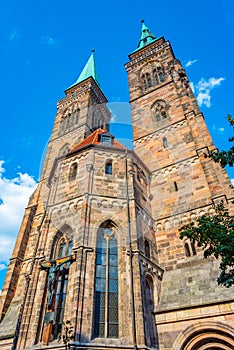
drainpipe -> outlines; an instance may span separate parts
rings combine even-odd
[[[128,228],[128,244],[129,248],[130,266],[130,285],[131,301],[132,321],[133,341],[134,348],[137,349],[136,332],[135,308],[134,292],[133,279],[133,268],[132,259],[134,255],[132,250],[131,241],[131,220],[129,202],[130,202],[129,198],[128,183],[128,160],[127,156],[128,156],[127,150],[126,149],[125,156],[125,164],[126,180],[125,185],[126,183],[126,194],[127,208]]]

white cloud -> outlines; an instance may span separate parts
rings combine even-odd
[[[224,127],[217,127],[216,124],[213,124],[212,127],[213,131],[217,134],[220,135],[224,133],[225,129]]]
[[[234,179],[231,179],[231,183],[233,187],[234,185]]]
[[[3,165],[4,161],[2,160],[0,160],[0,178],[1,176],[5,171],[5,170],[2,165]]]
[[[191,66],[195,63],[198,62],[198,59],[194,59],[196,60],[189,60],[185,65],[186,67],[190,67]]]
[[[55,40],[53,40],[55,39],[49,36],[44,36],[46,37],[42,37],[41,40],[42,43],[48,45],[48,46],[52,46],[56,44]]]
[[[7,265],[3,263],[0,263],[0,271],[5,270],[7,267]]]
[[[13,248],[20,224],[23,217],[24,210],[27,204],[29,196],[30,196],[35,188],[36,184],[35,180],[31,176],[26,173],[18,173],[16,177],[12,179],[9,179],[4,176],[5,168],[3,167],[4,161],[0,160],[0,228],[0,262],[6,262],[9,258]],[[0,267],[1,270],[1,264]]]
[[[10,42],[11,41],[18,39],[19,39],[19,35],[17,30],[12,31],[9,35]]]
[[[193,82],[190,82],[190,83],[191,88],[194,94],[195,91],[195,87]]]
[[[212,77],[207,80],[203,78],[202,77],[198,83],[194,85],[195,94],[197,95],[197,99],[199,106],[205,105],[208,109],[211,105],[211,90],[215,87],[219,86],[225,79],[224,77],[216,78]]]

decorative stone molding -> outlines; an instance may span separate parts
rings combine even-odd
[[[135,65],[141,61],[144,60],[149,57],[160,52],[160,55],[162,55],[164,50],[168,49],[170,46],[169,42],[167,41],[159,45],[157,42],[155,47],[150,47],[142,52],[142,50],[137,56],[136,53],[133,53],[132,56],[134,55],[134,57],[130,62],[125,65],[127,71],[129,71],[129,68],[134,69],[132,68],[136,69]]]
[[[155,277],[161,281],[163,277],[164,270],[152,261],[144,256],[140,254],[139,255],[139,260],[141,268],[142,274],[143,275],[144,275],[148,273],[154,277]]]
[[[160,129],[153,132],[134,141],[134,146],[138,144],[142,143],[151,139],[160,139],[160,141],[162,137],[167,134],[173,133],[176,129],[181,128],[187,125],[187,121],[185,118],[173,124],[171,124],[161,128]]]
[[[201,208],[191,209],[190,211],[180,214],[176,214],[168,218],[158,220],[155,222],[154,229],[156,233],[159,232],[165,231],[174,228],[178,228],[178,226],[180,226],[195,220],[199,217],[207,213],[207,214],[211,215],[214,214],[214,209],[213,204],[208,204],[208,205]]]
[[[163,175],[167,175],[177,171],[182,171],[184,167],[185,168],[188,167],[192,167],[198,163],[199,163],[199,160],[197,156],[195,156],[188,159],[186,159],[177,163],[173,163],[172,165],[169,165],[164,168],[157,170],[152,173],[152,178],[156,178],[159,176]]]
[[[217,348],[225,350],[234,348],[234,340],[233,336],[234,332],[234,328],[228,325],[221,322],[208,321],[204,322],[198,321],[200,322],[196,322],[191,326],[187,327],[184,331],[179,334],[175,341],[173,345],[173,350],[186,350],[201,349],[202,344],[206,347],[202,348],[203,349],[208,348],[204,345],[213,346],[215,349],[217,344]],[[212,340],[212,345],[211,342],[211,338]]]

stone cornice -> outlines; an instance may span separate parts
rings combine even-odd
[[[133,141],[134,146],[137,144],[141,143],[150,139],[158,137],[159,135],[163,135],[166,133],[170,133],[172,132],[179,127],[183,127],[186,123],[187,125],[187,120],[188,119],[185,118],[181,119],[172,124],[167,125],[159,129],[148,134],[144,136],[142,136],[137,139]]]
[[[147,46],[143,49],[138,52],[134,53],[128,57],[130,57],[131,61],[126,64],[125,65],[126,70],[127,70],[136,64],[143,60],[144,60],[166,48],[170,48],[170,44],[169,41],[164,42],[164,38],[162,38],[161,41],[152,43],[152,44]]]
[[[65,108],[73,102],[76,101],[77,97],[81,97],[80,96],[85,94],[87,91],[91,91],[100,103],[107,103],[107,100],[105,96],[101,90],[97,85],[92,78],[89,78],[69,89],[65,90],[65,91],[67,95],[57,103],[57,109],[61,109]]]

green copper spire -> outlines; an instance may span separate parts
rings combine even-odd
[[[157,39],[145,24],[143,19],[142,21],[142,28],[141,32],[140,41],[139,41],[137,50],[134,51],[136,51],[142,48],[155,41]]]
[[[100,85],[98,79],[96,67],[94,55],[95,50],[92,50],[92,52],[86,64],[77,80],[71,87],[81,82],[90,77],[94,77],[93,78],[98,85],[99,87]]]

